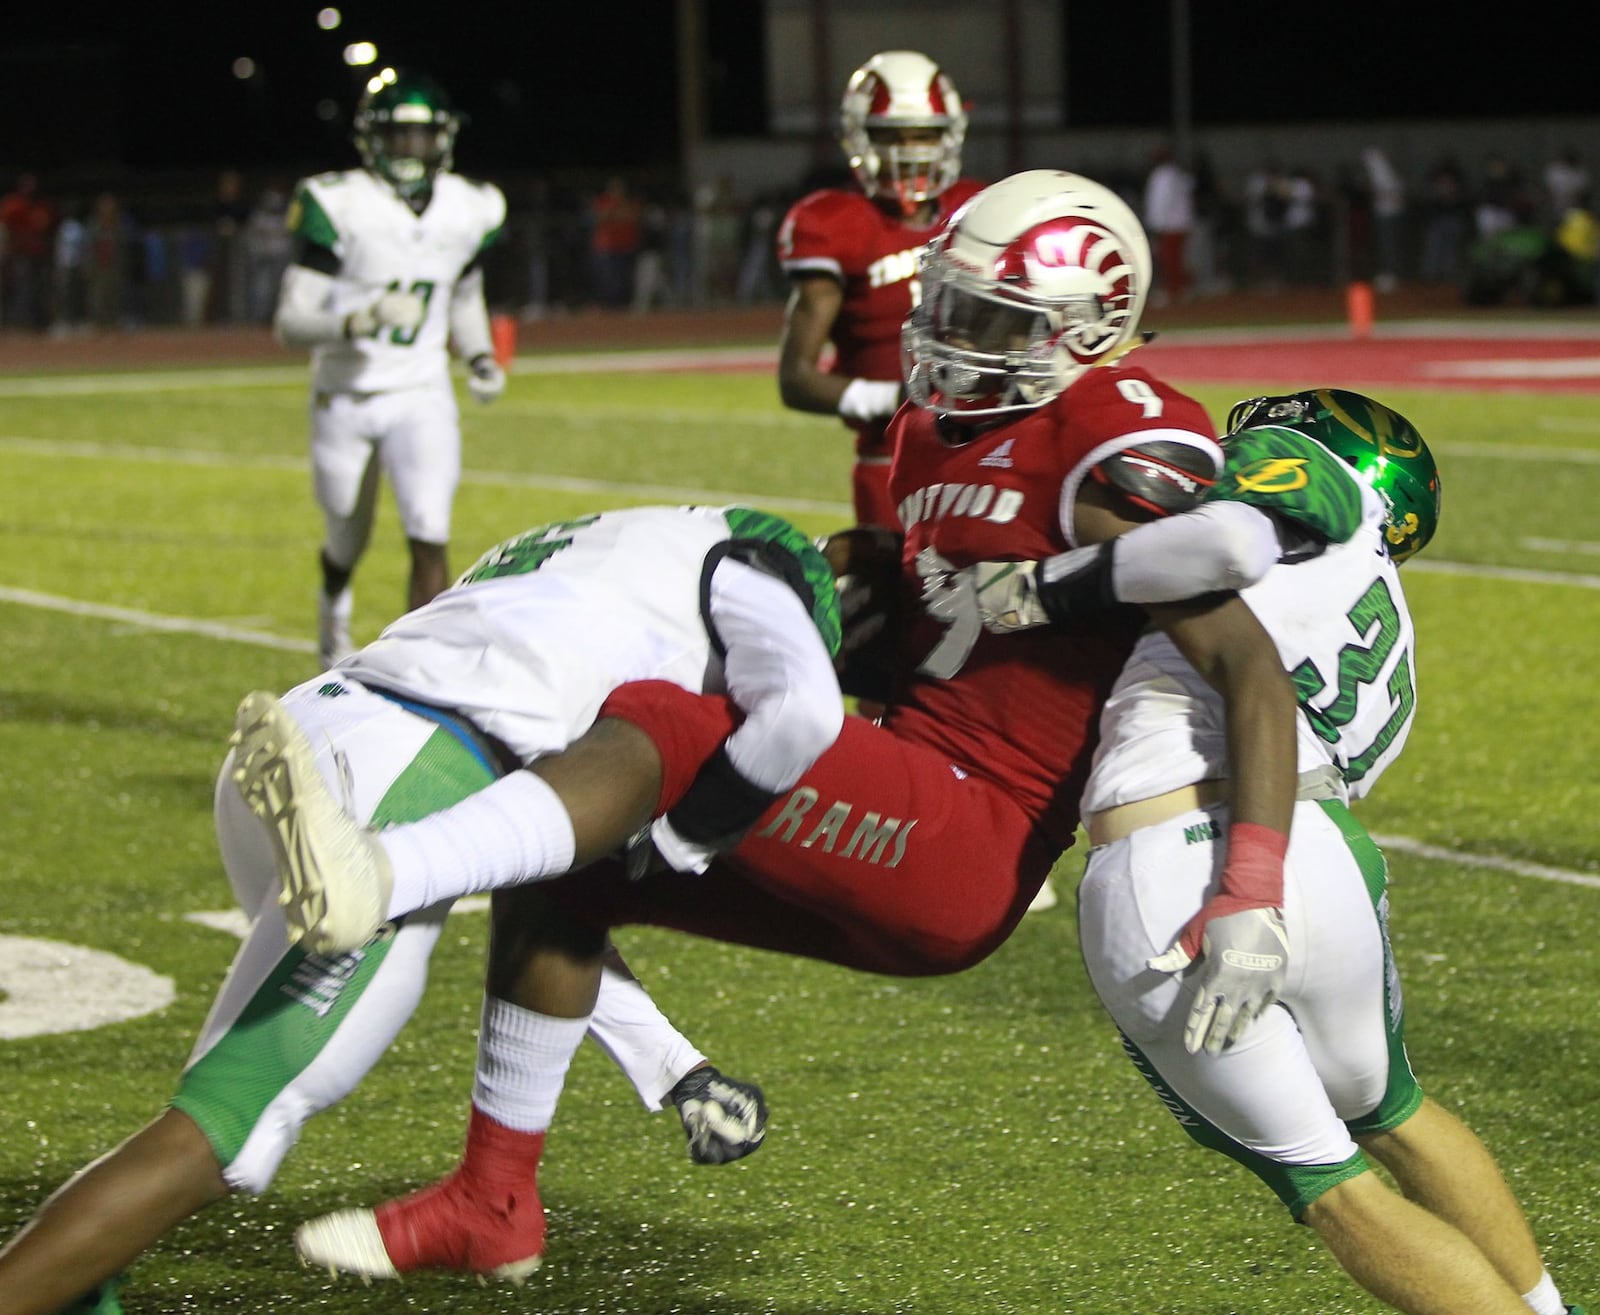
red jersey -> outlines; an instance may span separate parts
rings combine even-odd
[[[916,228],[856,190],[829,189],[813,192],[791,207],[780,226],[776,240],[778,260],[787,275],[825,273],[840,282],[845,297],[830,334],[837,356],[830,373],[879,381],[900,381],[900,327],[918,298],[918,261],[921,251],[959,206],[984,186],[975,180],[961,179],[938,197],[933,222]],[[858,429],[860,452],[875,448],[881,440],[883,421]]]
[[[904,571],[911,582],[983,560],[1040,559],[1078,545],[1070,520],[1077,492],[1095,464],[1144,440],[1181,441],[1223,462],[1213,427],[1202,405],[1134,366],[1109,366],[1088,371],[1052,403],[986,430],[957,447],[945,439],[933,412],[904,405],[889,426],[895,454],[889,484],[905,530]],[[1096,743],[1099,710],[1130,652],[1143,614],[1089,618],[1079,625],[1010,635],[995,635],[977,625],[937,621],[919,606],[898,668],[907,674],[884,722],[895,735],[937,748],[955,762],[1009,790],[1050,839],[1065,848],[1078,824],[1078,803]]]

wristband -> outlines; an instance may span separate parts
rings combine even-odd
[[[1115,593],[1112,567],[1113,539],[1103,543],[1068,551],[1040,561],[1034,574],[1034,589],[1039,603],[1050,621],[1059,624],[1114,607],[1120,602]]]
[[[1289,838],[1287,834],[1265,825],[1247,822],[1236,822],[1229,826],[1227,835],[1228,849],[1221,880],[1221,892],[1266,907],[1281,908],[1283,901],[1283,869]]]
[[[702,845],[737,835],[755,823],[766,809],[779,795],[759,788],[747,780],[732,763],[724,743],[701,769],[684,795],[668,814],[673,829],[683,840]]]

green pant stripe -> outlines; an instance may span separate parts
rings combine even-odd
[[[223,1166],[234,1161],[270,1103],[301,1073],[315,1061],[383,963],[402,919],[386,924],[367,945],[345,954],[324,957],[289,947],[230,1028],[184,1075],[172,1105],[190,1116],[207,1137]],[[447,729],[436,728],[385,794],[372,815],[372,826],[414,821],[453,804],[491,783],[495,776]]]
[[[1347,1123],[1353,1135],[1358,1136],[1391,1130],[1413,1115],[1422,1103],[1423,1093],[1410,1067],[1404,1043],[1404,999],[1388,929],[1387,862],[1380,848],[1346,805],[1336,800],[1318,801],[1326,816],[1335,824],[1359,868],[1375,910],[1382,942],[1384,969],[1384,1003],[1389,1058],[1387,1087],[1378,1105],[1366,1115]]]

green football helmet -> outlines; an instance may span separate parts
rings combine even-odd
[[[465,120],[436,81],[423,74],[399,72],[390,80],[374,79],[361,99],[354,116],[354,141],[365,167],[389,183],[407,201],[430,192],[436,174],[452,168],[455,139]]]
[[[1421,550],[1435,534],[1441,510],[1441,481],[1432,455],[1418,430],[1400,414],[1362,394],[1340,389],[1316,389],[1289,395],[1249,398],[1234,405],[1228,416],[1227,433],[1265,426],[1291,428],[1306,433],[1355,468],[1360,478],[1376,491],[1385,505],[1385,539],[1390,557],[1399,564]]]

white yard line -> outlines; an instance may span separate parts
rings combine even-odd
[[[1456,863],[1465,866],[1490,869],[1539,880],[1600,889],[1600,875],[1565,869],[1492,855],[1484,855],[1434,845],[1403,836],[1373,833],[1372,838],[1380,847],[1426,859]]]

